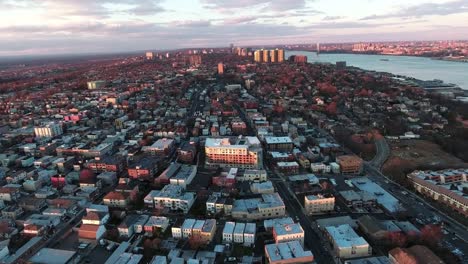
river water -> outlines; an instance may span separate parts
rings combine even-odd
[[[437,60],[421,57],[401,56],[379,55],[349,54],[320,54],[317,56],[316,52],[298,51],[285,51],[286,59],[291,55],[306,55],[308,58],[308,62],[317,62],[334,63],[337,61],[346,61],[348,66],[353,66],[368,70],[373,70],[383,72],[387,72],[399,75],[409,76],[417,79],[426,80],[440,79],[446,83],[452,83],[457,85],[463,89],[468,90],[468,63]],[[385,59],[389,61],[380,60]]]

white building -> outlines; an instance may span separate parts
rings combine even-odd
[[[211,242],[216,232],[216,226],[217,228],[216,220],[214,219],[198,220],[189,218],[184,220],[183,224],[179,227],[172,227],[171,231],[174,238],[190,238],[192,237],[197,238],[207,243]]]
[[[47,122],[49,123],[44,123],[40,126],[35,127],[34,130],[36,137],[53,137],[64,134],[63,133],[62,126],[60,123],[52,122]]]
[[[372,249],[368,242],[364,238],[359,236],[353,229],[349,224],[345,224],[337,226],[329,226],[325,227],[328,236],[333,245],[334,250],[337,256],[343,259],[353,258],[357,258],[366,257],[372,255]]]
[[[183,238],[187,238],[191,236],[192,234],[193,228],[197,220],[193,219],[186,219],[183,224],[182,227],[182,236]]]
[[[256,229],[256,223],[246,223],[232,222],[228,221],[225,225],[222,234],[224,244],[225,243],[242,243],[246,246],[250,246],[255,243]]]
[[[188,213],[195,200],[195,193],[189,192],[184,192],[183,187],[178,185],[169,184],[165,186],[162,190],[153,190],[144,198],[144,202],[147,206],[151,208],[168,209],[173,211],[178,210],[182,211],[184,213]]]
[[[285,209],[285,205],[283,201],[278,193],[271,194],[263,194],[262,198],[240,199],[234,201],[231,213],[234,219],[251,220],[256,220],[272,218],[283,217],[286,213]]]
[[[264,181],[266,182],[257,183],[255,182],[251,184],[250,188],[252,192],[252,193],[263,194],[270,194],[275,192],[275,189],[271,181]]]
[[[175,238],[182,238],[182,228],[179,226],[173,226],[171,229],[172,237]]]
[[[236,243],[243,243],[244,241],[244,237],[245,223],[236,223],[236,225],[234,229],[233,236],[233,242]]]
[[[290,217],[285,217],[281,218],[267,219],[263,221],[264,227],[267,231],[272,231],[275,224],[283,224],[281,225],[290,224],[294,224],[294,220]]]
[[[168,155],[174,150],[175,142],[173,139],[166,138],[162,138],[153,143],[151,146],[144,146],[142,149],[143,152],[149,153],[153,155]]]
[[[234,222],[229,221],[227,222],[226,222],[223,230],[222,235],[223,242],[228,243],[234,242],[233,241],[233,236],[234,230],[236,223]]]
[[[304,231],[302,227],[299,223],[290,224],[286,224],[276,223],[273,227],[273,236],[274,238],[276,243],[286,242],[291,241],[299,241],[303,246],[304,242]]]
[[[318,194],[320,195],[308,195],[304,197],[304,203],[306,212],[310,215],[317,214],[319,214],[329,212],[334,210],[335,201],[335,197],[323,197],[325,196]]]
[[[320,162],[318,163],[311,163],[310,167],[311,167],[312,172],[317,173],[330,173],[331,171],[331,166]]]
[[[339,174],[341,170],[340,171],[340,166],[339,164],[335,162],[331,162],[330,164],[331,172],[335,174]]]
[[[256,233],[256,224],[254,223],[247,223],[244,230],[244,246],[249,246],[254,245],[255,241]]]
[[[88,89],[98,89],[102,87],[104,87],[105,83],[105,81],[99,80],[95,81],[91,81],[87,82],[87,85]]]
[[[202,231],[203,225],[204,227],[205,220],[196,220],[192,228],[192,234],[201,233]]]
[[[292,241],[288,242],[274,244],[265,245],[265,256],[269,264],[290,264],[309,263],[313,263],[314,257],[311,251],[305,251],[302,245],[297,241]]]

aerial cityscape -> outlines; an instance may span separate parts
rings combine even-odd
[[[464,0],[367,1],[245,0],[238,1],[88,0],[0,0],[0,264],[86,264],[285,264],[306,263],[329,264],[468,264],[468,22],[468,2]]]

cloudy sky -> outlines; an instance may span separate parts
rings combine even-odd
[[[228,46],[230,42],[239,45],[258,45],[327,42],[461,39],[468,39],[468,0],[443,0],[439,1],[419,0],[236,0],[24,0],[0,0],[0,56],[34,54],[109,52],[167,49],[190,47],[211,47]]]

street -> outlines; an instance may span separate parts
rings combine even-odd
[[[305,236],[304,240],[306,248],[312,250],[315,259],[317,263],[335,263],[337,260],[330,253],[329,249],[327,246],[328,241],[323,238],[315,222],[311,221],[309,217],[305,214],[302,206],[295,196],[287,186],[285,180],[278,174],[268,169],[268,174],[270,178],[275,184],[277,190],[284,202],[288,213],[294,220],[299,219],[299,222],[304,230]]]
[[[382,138],[375,140],[376,151],[376,155],[375,156],[370,162],[374,167],[380,170],[382,167],[384,163],[388,158],[390,154],[390,149],[388,144],[386,140],[382,136]]]

